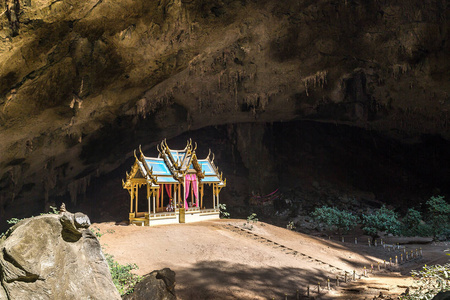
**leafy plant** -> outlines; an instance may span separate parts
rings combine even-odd
[[[362,228],[365,233],[366,234],[372,237],[373,241],[377,237],[379,231],[384,231],[388,233],[396,234],[400,234],[401,225],[395,212],[387,208],[384,205],[374,213],[370,214],[363,214],[362,218],[363,226]]]
[[[221,218],[230,218],[230,214],[231,213],[227,212],[226,204],[219,203],[220,215]]]
[[[55,207],[54,206],[50,206],[51,212],[48,213],[51,214],[59,214],[59,210]]]
[[[104,235],[98,227],[93,227],[89,228],[96,237],[99,238]]]
[[[112,278],[113,282],[115,285],[121,296],[127,294],[132,293],[135,285],[142,280],[141,276],[131,273],[131,271],[139,268],[136,264],[131,264],[121,265],[116,261],[115,261],[113,256],[109,254],[105,253],[106,261],[107,261]]]
[[[420,212],[412,208],[410,208],[405,216],[402,220],[403,226],[402,230],[402,234],[406,236],[414,236],[418,235],[422,236],[427,235],[425,229],[426,227],[422,220],[422,216]]]
[[[439,235],[445,231],[450,220],[449,218],[450,212],[450,205],[445,201],[444,196],[432,196],[426,203],[428,207],[429,218],[432,228],[434,238]]]
[[[327,225],[329,230],[334,230],[332,229],[337,228],[339,232],[339,234],[347,232],[352,229],[356,226],[358,221],[358,217],[352,214],[350,211],[340,210],[334,207],[322,206],[323,207],[318,207],[313,211],[312,216],[317,221]]]
[[[247,221],[248,223],[252,222],[254,223],[258,222],[257,214],[255,213],[253,213],[247,217]]]
[[[400,297],[401,299],[408,300],[420,300],[424,299],[426,300],[431,299],[438,293],[442,291],[450,291],[450,264],[441,265],[425,266],[420,271],[414,270],[410,272],[415,281],[415,286],[417,289],[412,293],[408,295]]]
[[[290,221],[287,225],[287,229],[291,230],[295,230],[296,229],[295,225],[293,221]]]

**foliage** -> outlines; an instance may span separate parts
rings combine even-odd
[[[417,288],[412,294],[401,297],[401,299],[408,300],[420,300],[424,299],[426,300],[431,299],[438,293],[442,291],[450,291],[450,264],[446,264],[442,266],[441,265],[425,266],[419,271],[415,270],[411,271],[411,275],[415,280],[415,286]]]
[[[258,222],[257,214],[255,213],[253,213],[247,217],[247,223],[244,223],[244,227],[250,230],[254,229],[253,228],[253,225],[249,223],[254,223]]]
[[[445,231],[448,224],[450,220],[449,218],[450,212],[450,205],[445,201],[444,196],[432,196],[426,203],[428,207],[429,220],[431,224],[434,237],[435,237],[441,234]]]
[[[98,227],[93,227],[89,228],[96,237],[99,238],[104,235]]]
[[[318,207],[312,212],[312,217],[319,222],[326,224],[330,230],[334,229],[335,227],[338,229],[339,233],[343,232],[347,232],[352,229],[356,226],[358,221],[358,217],[352,214],[350,211],[340,210],[334,207],[322,206],[323,207]]]
[[[296,227],[293,221],[290,221],[287,226],[287,229],[291,230],[295,230],[296,228]]]
[[[423,222],[421,213],[413,208],[409,208],[407,213],[402,220],[403,225],[402,228],[402,235],[409,236],[428,236],[432,234],[431,226]]]
[[[219,203],[220,215],[221,218],[230,218],[230,214],[231,213],[227,212],[226,204]]]
[[[255,213],[253,213],[247,217],[247,221],[248,223],[252,222],[254,223],[258,222],[257,214]]]
[[[396,234],[400,234],[401,225],[395,212],[387,208],[384,205],[374,213],[370,214],[362,214],[363,227],[362,228],[366,235],[370,235],[374,240],[378,235],[378,231],[384,231],[388,233]]]
[[[131,264],[121,265],[116,261],[115,261],[113,256],[109,254],[105,253],[105,255],[109,268],[112,278],[113,282],[115,285],[121,296],[127,294],[132,293],[135,285],[142,280],[141,276],[131,273],[131,271],[139,268],[136,264]]]
[[[6,223],[13,225],[17,224],[17,223],[22,220],[24,219],[12,218],[5,221],[8,222]]]
[[[48,213],[51,214],[59,214],[59,210],[55,207],[54,206],[50,206],[50,208],[52,211]]]

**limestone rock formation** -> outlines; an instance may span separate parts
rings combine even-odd
[[[437,135],[450,140],[450,58],[448,0],[375,1],[287,0],[281,6],[278,0],[185,0],[125,0],[121,1],[83,0],[73,2],[42,0],[30,1],[7,0],[0,3],[0,221],[21,214],[25,205],[34,213],[47,209],[60,197],[70,197],[73,207],[83,201],[92,181],[117,169],[140,143],[148,150],[163,138],[170,139],[190,130],[226,124],[236,124],[229,134],[237,136],[236,157],[241,157],[252,177],[273,179],[276,165],[269,165],[265,174],[259,166],[271,151],[265,143],[253,141],[266,135],[256,125],[240,126],[243,122],[263,124],[293,120],[306,120],[354,126],[383,133],[411,143],[424,134]],[[268,185],[251,177],[255,190]],[[254,133],[253,140],[245,140]]]
[[[61,215],[49,214],[22,220],[8,231],[5,238],[0,242],[0,276],[1,280],[0,299],[104,299],[120,299],[120,296],[112,281],[105,258],[102,253],[99,242],[93,233],[85,226],[76,226],[75,216],[83,220],[82,225],[89,223],[89,218],[85,215],[78,213],[74,215],[65,211]]]
[[[135,285],[134,292],[130,294],[123,297],[123,300],[139,300],[143,299],[162,300],[173,300],[177,299],[175,292],[175,272],[168,268],[163,269],[154,271],[147,275],[145,277],[142,281]]]

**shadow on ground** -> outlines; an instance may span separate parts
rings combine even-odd
[[[300,268],[281,267],[279,268],[269,266],[258,268],[254,268],[241,264],[235,264],[224,261],[200,261],[191,268],[182,269],[177,274],[177,294],[182,300],[199,299],[272,299],[284,299],[285,295],[295,295],[297,289],[301,295],[304,295],[308,284],[314,287],[315,294],[317,295],[317,283],[320,282],[323,287],[325,287],[327,274],[321,270],[316,270],[312,271]]]

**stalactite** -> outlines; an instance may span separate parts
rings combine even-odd
[[[317,87],[315,86],[320,86],[322,89],[327,83],[327,79],[328,71],[326,70],[324,71],[319,71],[317,72],[313,75],[303,78],[302,81],[304,85],[305,89],[306,95],[309,96],[309,88],[311,85],[315,88]]]
[[[91,176],[89,175],[87,176],[71,182],[68,185],[68,189],[72,204],[75,205],[77,204],[77,199],[78,195],[82,195],[85,196],[87,188],[89,187]]]

